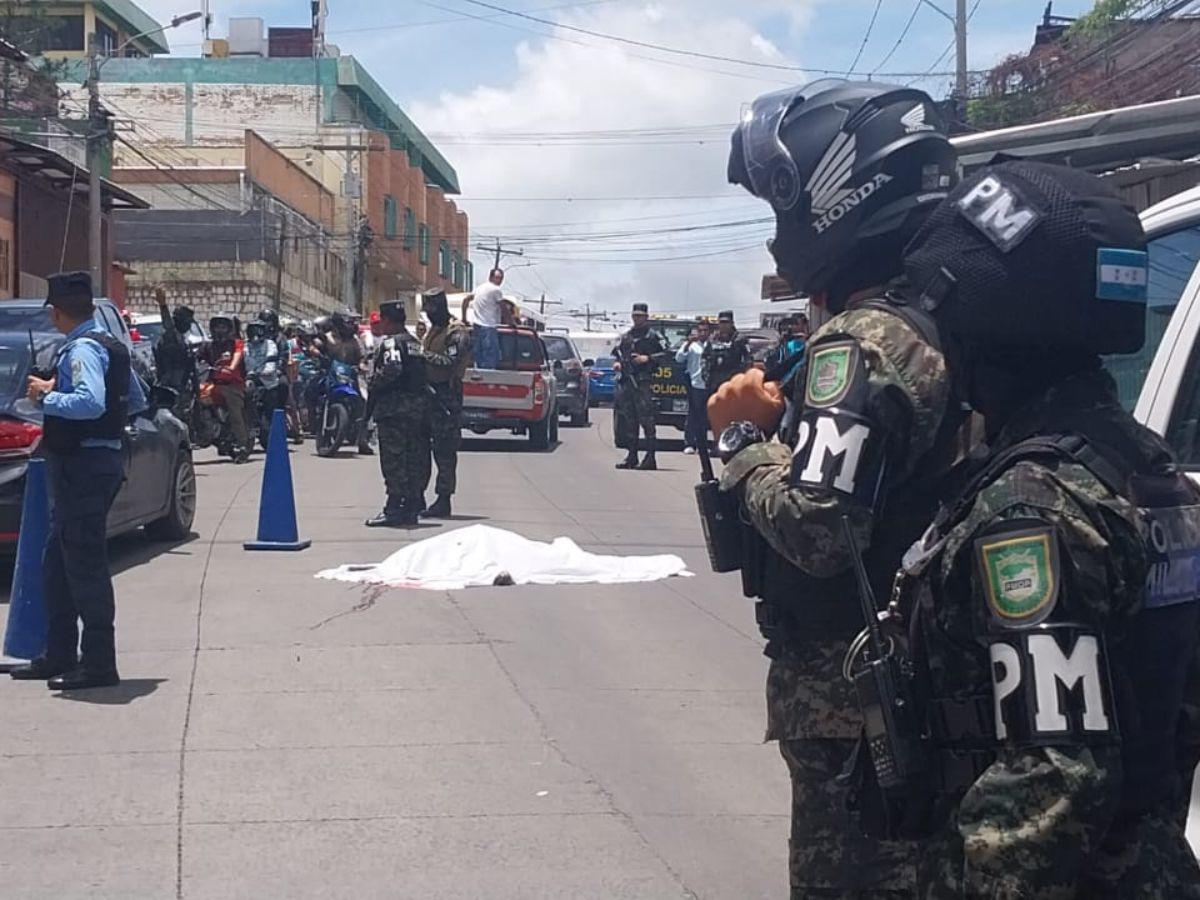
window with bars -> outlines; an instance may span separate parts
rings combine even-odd
[[[419,263],[426,266],[429,262],[430,246],[430,238],[428,226],[422,223],[418,229],[418,245]]]
[[[442,240],[439,244],[439,275],[444,279],[450,279],[452,268],[451,257],[451,249],[449,243]]]

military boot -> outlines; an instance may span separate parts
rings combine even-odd
[[[657,470],[656,457],[656,440],[651,438],[648,442],[649,446],[647,452],[642,462],[637,468],[642,471],[653,471]]]
[[[638,455],[636,450],[630,450],[627,454],[626,458],[615,466],[616,469],[628,470],[638,468]]]
[[[448,519],[452,517],[451,500],[451,495],[447,494],[439,494],[434,504],[430,507],[422,512],[421,516],[425,518],[440,519]]]
[[[389,527],[393,528],[404,527],[410,527],[418,524],[419,520],[415,510],[411,510],[406,507],[398,507],[386,506],[381,513],[365,522],[366,527]]]

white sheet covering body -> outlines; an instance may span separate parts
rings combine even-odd
[[[674,555],[636,556],[627,557],[598,555],[584,551],[571,538],[559,537],[550,543],[534,541],[512,532],[485,525],[473,525],[438,535],[403,548],[377,564],[345,565],[319,572],[315,577],[352,582],[434,590],[449,590],[475,586],[491,586],[500,573],[509,572],[515,584],[610,584],[653,581],[675,576],[690,576],[683,559]]]

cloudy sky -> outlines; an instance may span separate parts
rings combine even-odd
[[[526,255],[509,263],[510,288],[535,298],[544,292],[562,308],[627,310],[633,300],[646,300],[661,312],[756,308],[761,275],[771,266],[763,243],[770,233],[769,208],[725,183],[728,134],[742,109],[757,94],[821,75],[820,70],[875,72],[876,79],[916,83],[940,98],[948,93],[953,62],[951,23],[923,0],[452,0],[330,0],[329,41],[362,61],[457,168],[475,240],[500,239]],[[970,0],[969,63],[979,70],[1030,46],[1045,0]],[[256,15],[277,26],[306,24],[308,0],[212,0],[215,36],[224,35],[229,16]],[[142,0],[160,20],[198,8],[198,0]],[[193,24],[170,34],[174,53],[199,54],[200,29]],[[756,66],[623,43],[572,28],[695,53],[761,64]],[[1091,7],[1091,0],[1057,0],[1054,13],[1072,16]],[[476,271],[487,271],[487,254],[476,255]],[[951,11],[954,0],[934,0]]]

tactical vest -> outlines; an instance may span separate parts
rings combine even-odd
[[[428,384],[426,363],[419,351],[419,345],[413,337],[403,334],[386,337],[376,355],[372,386],[382,396],[394,394],[417,394],[423,392]]]
[[[640,364],[634,362],[633,357],[637,355],[644,355],[653,357],[663,351],[663,344],[657,333],[647,328],[643,334],[635,335],[632,329],[626,332],[617,348],[616,355],[621,363],[624,371],[628,370],[630,375],[639,378],[650,373],[655,363],[652,357],[650,363]]]
[[[730,340],[726,341],[711,337],[704,352],[703,376],[708,389],[714,389],[743,370],[741,364],[747,357],[743,339],[736,331]]]
[[[43,438],[46,449],[55,454],[68,454],[78,451],[85,440],[122,440],[128,415],[131,370],[129,352],[122,342],[102,331],[93,331],[76,340],[91,340],[103,347],[109,357],[105,373],[105,411],[99,418],[86,420],[68,419],[50,414],[45,415],[43,425]],[[74,343],[61,349],[55,368]]]
[[[466,331],[461,324],[453,320],[443,328],[432,328],[425,338],[425,347],[429,352],[440,355],[445,355],[453,337]],[[428,366],[427,371],[429,383],[442,384],[461,382],[470,361],[468,352],[460,352],[454,366],[447,368]]]
[[[1089,470],[1113,495],[1122,497],[1140,509],[1148,555],[1152,562],[1143,608],[1127,626],[1123,642],[1106,641],[1112,697],[1121,743],[1123,779],[1119,816],[1136,817],[1175,801],[1189,789],[1180,772],[1177,735],[1188,671],[1197,651],[1200,618],[1200,493],[1167,455],[1151,459],[1128,433],[1101,422],[1098,433],[1088,434],[1087,416],[1079,416],[1071,433],[1031,438],[1003,451],[978,474],[955,505],[942,512],[924,543],[932,549],[968,512],[981,489],[1018,462],[1075,463]],[[892,811],[917,837],[930,832],[964,792],[994,762],[997,743],[992,685],[980,686],[977,693],[938,696],[924,680],[923,695],[931,769],[930,782],[914,795],[906,809]],[[907,615],[916,670],[928,672],[928,629],[934,605],[926,575]],[[921,558],[936,564],[941,552],[930,551]]]
[[[773,658],[786,655],[788,643],[803,641],[809,635],[826,638],[830,632],[852,638],[863,626],[856,580],[851,571],[829,578],[817,578],[798,569],[761,541],[757,550],[762,573],[757,584],[744,584],[746,594],[763,598],[755,612],[761,632],[768,642],[765,653]],[[948,473],[957,451],[953,438],[964,420],[951,402],[930,450],[918,461],[909,477],[889,491],[875,514],[877,525],[863,559],[876,597],[889,597],[899,564],[906,550],[920,537],[934,517],[941,502],[954,493]],[[934,349],[941,350],[937,329],[931,318],[896,292],[855,306],[883,311],[901,318]]]

